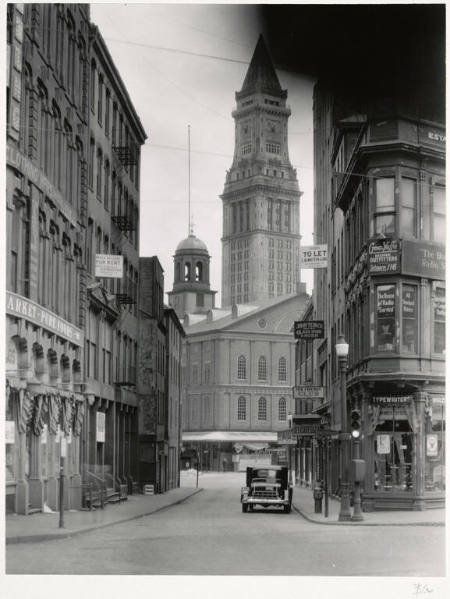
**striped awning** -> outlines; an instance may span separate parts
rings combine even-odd
[[[182,442],[188,442],[193,441],[197,442],[201,441],[218,442],[216,441],[229,442],[277,442],[277,432],[268,431],[216,431],[199,431],[197,432],[183,432],[182,437]]]

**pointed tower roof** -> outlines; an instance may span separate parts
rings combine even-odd
[[[268,50],[262,35],[260,34],[255,50],[246,75],[241,91],[236,93],[237,100],[245,96],[250,95],[258,91],[285,98],[287,95],[287,91],[282,89],[271,58]]]

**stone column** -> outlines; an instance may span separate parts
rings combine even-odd
[[[18,446],[19,450],[18,471],[16,491],[16,510],[18,514],[24,515],[28,515],[29,493],[28,482],[25,475],[25,460],[27,459],[26,438],[26,433],[18,433]]]
[[[72,441],[71,446],[73,470],[71,478],[70,499],[70,507],[73,509],[81,509],[82,497],[80,465],[80,436],[72,433]]]
[[[29,478],[29,502],[32,509],[42,509],[44,500],[44,488],[41,476],[41,437],[30,432],[31,440],[31,458]]]
[[[58,507],[57,499],[58,495],[58,484],[59,462],[57,466],[56,454],[59,446],[56,442],[56,435],[52,434],[49,432],[47,441],[48,445],[48,451],[49,461],[48,468],[49,468],[47,484],[47,504],[52,510],[57,511]]]
[[[426,509],[426,505],[424,499],[424,478],[425,456],[425,438],[424,413],[425,403],[427,399],[427,393],[418,390],[413,397],[416,418],[416,424],[413,445],[413,458],[414,480],[415,484],[413,510],[418,511]]]

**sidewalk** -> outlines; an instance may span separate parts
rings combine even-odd
[[[28,516],[8,515],[5,519],[5,530],[6,544],[26,542],[37,542],[69,537],[85,532],[124,522],[149,515],[176,504],[180,503],[198,492],[202,489],[190,488],[177,488],[162,494],[150,496],[142,495],[129,495],[127,500],[118,505],[106,505],[104,509],[99,509],[91,511],[64,511],[64,528],[59,528],[59,513],[40,513]]]
[[[326,519],[324,515],[325,501],[322,499],[322,513],[314,513],[314,500],[312,490],[302,487],[295,487],[293,495],[293,509],[300,513],[306,520],[317,523],[328,525],[351,526],[409,526],[413,525],[428,526],[445,526],[445,509],[431,509],[423,511],[396,510],[390,511],[383,511],[363,512],[364,521],[360,522],[339,522],[338,518],[340,507],[340,500],[329,498],[329,514]],[[353,515],[353,507],[351,507],[351,512]]]

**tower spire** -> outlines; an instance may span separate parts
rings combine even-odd
[[[188,235],[192,234],[191,219],[191,176],[190,153],[190,125],[188,125]]]

